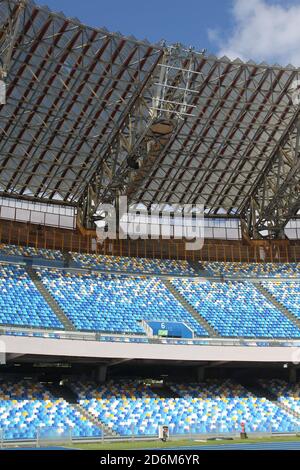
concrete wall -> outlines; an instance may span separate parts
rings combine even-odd
[[[300,348],[294,347],[266,347],[218,346],[173,345],[161,344],[144,344],[88,341],[76,340],[51,339],[22,337],[0,336],[0,350],[9,354],[47,356],[61,356],[68,360],[68,358],[80,358],[119,359],[141,359],[164,360],[197,361],[262,362],[300,362]]]

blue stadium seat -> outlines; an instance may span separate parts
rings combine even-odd
[[[241,423],[245,421],[247,432],[292,432],[299,428],[297,420],[265,398],[256,397],[239,385],[230,381],[212,380],[199,384],[168,384],[177,398],[162,398],[157,390],[153,392],[150,385],[144,384],[142,380],[124,381],[118,382],[110,382],[101,386],[91,383],[73,383],[73,388],[79,396],[81,406],[111,429],[124,437],[134,434],[140,436],[158,435],[158,425],[168,425],[172,434],[178,434],[230,432],[239,432],[241,428]]]
[[[19,266],[0,264],[0,324],[18,326],[25,326],[37,328],[63,329],[63,326],[48,305],[30,278],[25,269]]]
[[[297,317],[300,318],[300,286],[299,282],[287,282],[279,281],[275,282],[266,281],[262,282],[263,287],[267,289],[274,298],[291,312]]]
[[[300,277],[300,263],[263,263],[227,262],[202,262],[202,264],[210,274],[220,276],[236,277],[240,276],[247,277],[265,277],[269,278],[272,277],[276,278],[289,277]]]
[[[0,428],[3,432],[3,436],[4,440],[17,439],[33,439],[50,437],[54,435],[58,436],[66,436],[74,438],[83,437],[97,437],[101,436],[101,430],[85,417],[75,408],[63,399],[55,399],[50,393],[45,390],[41,384],[27,381],[6,381],[0,380]]]
[[[212,326],[224,337],[267,338],[300,338],[300,330],[285,316],[265,297],[258,291],[252,283],[247,281],[241,282],[230,281],[225,283],[215,282],[204,282],[195,280],[181,279],[183,280],[173,279],[172,284],[184,297],[207,321]]]
[[[199,336],[208,336],[207,332],[203,328],[182,306],[160,280],[155,278],[129,277],[120,275],[80,274],[63,273],[59,270],[49,269],[39,269],[38,272],[44,285],[59,304],[62,309],[78,330],[134,334],[146,334],[140,323],[143,320],[150,320],[184,322]]]

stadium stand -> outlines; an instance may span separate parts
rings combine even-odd
[[[86,269],[117,272],[126,272],[136,274],[169,274],[179,276],[193,276],[196,274],[194,268],[187,261],[165,260],[142,258],[114,256],[90,254],[83,253],[67,252],[66,254],[68,257],[71,265]],[[65,260],[64,254],[60,251],[40,248],[29,247],[25,247],[14,245],[0,244],[0,255],[13,258],[32,258],[35,262],[44,260],[53,261],[59,261],[63,264]]]
[[[278,379],[267,380],[262,378],[259,382],[263,387],[277,397],[278,402],[281,404],[292,412],[297,413],[300,419],[300,386],[299,382],[294,384],[287,383],[286,381]]]
[[[198,264],[198,269],[196,269],[197,263],[194,263],[182,260],[154,259],[131,257],[102,255],[70,252],[63,253],[57,250],[29,247],[25,247],[14,245],[0,244],[0,254],[6,257],[19,260],[20,257],[33,259],[34,262],[42,264],[43,260],[60,262],[62,267],[66,260],[66,255],[69,260],[70,266],[107,272],[142,274],[170,275],[182,277],[192,277],[197,276],[201,271],[201,275],[229,277],[237,278],[241,277],[252,278],[296,278],[300,276],[300,263],[249,263],[227,262],[210,262],[204,261]]]
[[[204,262],[201,263],[209,273],[213,275],[224,276],[224,277],[231,276],[236,277],[240,276],[253,278],[260,277],[266,277],[268,278],[273,277],[277,278],[292,277],[300,277],[300,263],[250,263],[228,262]]]
[[[219,58],[179,43],[168,45],[164,40],[156,44],[81,24],[79,20],[51,10],[30,0],[0,0],[1,155],[0,184],[0,441],[61,437],[100,439],[116,437],[158,437],[158,426],[168,424],[171,434],[191,436],[242,432],[242,422],[248,433],[298,433],[300,428],[300,384],[288,384],[299,379],[300,313],[300,227],[299,166],[296,159],[299,148],[299,107],[290,105],[292,85],[300,80],[300,68]],[[123,220],[121,195],[126,197],[135,217],[126,217],[129,236],[124,238],[119,222]],[[114,236],[105,221],[103,203],[116,211]],[[200,244],[189,245],[187,240],[197,226]]]
[[[157,274],[170,274],[182,276],[191,276],[195,275],[195,271],[191,265],[186,261],[164,260],[128,257],[110,256],[74,253],[70,253],[73,261],[81,267],[86,268],[98,269],[106,271],[111,271],[135,273],[140,274],[140,273]]]
[[[213,428],[227,432],[231,432],[235,429],[240,429],[240,423],[245,422],[248,432],[285,432],[294,431],[299,428],[299,424],[298,420],[291,416],[265,397],[259,397],[248,391],[241,385],[230,380],[212,380],[205,383],[203,389],[201,384],[182,385],[174,384],[171,386],[180,396],[187,397],[191,399],[199,399],[203,402],[201,407],[206,415],[213,424]]]
[[[27,381],[6,381],[0,380],[0,428],[4,433],[4,440],[36,439],[38,433],[42,436],[47,437],[51,437],[51,433],[56,433],[63,436],[71,433],[73,437],[99,437],[101,430],[85,417],[81,415],[79,411],[63,399],[55,399],[41,384]]]
[[[299,430],[300,420],[300,384],[291,385],[278,379],[260,381],[261,385],[279,398],[277,402],[256,395],[248,391],[238,383],[231,380],[211,379],[201,383],[185,383],[169,382],[168,387],[168,394],[138,379],[130,380],[122,379],[101,385],[88,381],[72,381],[69,385],[78,397],[78,406],[70,404],[63,398],[56,398],[40,383],[34,380],[2,379],[0,383],[0,425],[3,440],[25,440],[39,437],[64,436],[72,435],[73,438],[101,437],[101,428],[120,436],[157,436],[159,425],[168,425],[173,435],[190,434],[230,433],[239,432],[243,421],[246,425],[247,432],[278,433],[295,432]]]
[[[0,323],[6,325],[37,327],[53,329],[63,329],[63,326],[38,291],[24,268],[20,266],[0,264]]]
[[[182,279],[183,280],[173,279],[172,284],[177,289],[199,314],[203,316],[207,322],[223,336],[227,337],[270,338],[300,338],[300,330],[260,293],[251,282],[228,282],[224,283],[206,282]]]
[[[150,320],[184,322],[199,336],[207,336],[207,333],[173,296],[158,278],[133,278],[125,276],[101,275],[96,273],[76,274],[68,273],[64,274],[58,270],[38,269],[38,273],[44,285],[52,295],[66,315],[72,322],[78,330],[87,331],[97,331],[132,334],[145,334],[140,324],[141,320]]]
[[[157,390],[153,391],[149,385],[145,385],[140,381],[134,381],[110,382],[101,386],[91,383],[73,382],[72,386],[78,395],[81,406],[98,419],[122,436],[137,435],[157,435],[159,425],[169,425],[172,434],[230,432],[239,431],[241,421],[246,422],[248,432],[284,432],[293,431],[299,427],[297,420],[265,398],[259,398],[246,391],[242,386],[230,381],[214,380],[199,384],[169,384],[174,396],[169,398],[162,398]]]
[[[276,282],[264,281],[262,283],[263,287],[267,289],[272,295],[275,299],[290,311],[297,317],[300,318],[300,287],[299,282]]]
[[[63,259],[63,253],[58,250],[54,250],[39,248],[29,247],[25,247],[13,245],[1,244],[0,247],[0,254],[13,257],[26,257],[46,259],[52,261],[56,260],[61,262]]]
[[[198,337],[206,337],[210,334],[185,307],[173,295],[159,278],[138,276],[132,277],[120,274],[115,274],[68,272],[52,268],[37,268],[37,274],[43,285],[59,306],[66,317],[78,331],[83,331],[133,335],[146,335],[141,322],[149,320],[179,322],[186,323]],[[300,338],[300,332],[296,325],[272,304],[251,282],[243,281],[212,282],[185,278],[173,278],[171,284],[196,312],[223,337],[240,338],[267,338],[271,339]],[[30,277],[24,266],[0,263],[1,278],[0,283],[0,325],[56,330],[64,327]],[[281,282],[270,279],[261,283],[274,297],[299,318],[299,285],[295,282]],[[22,336],[22,332],[11,332],[11,334]],[[32,335],[40,336],[33,331]],[[51,337],[50,333],[43,336]]]

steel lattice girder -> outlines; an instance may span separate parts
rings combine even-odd
[[[28,1],[16,22],[16,8],[22,4],[21,0],[0,0],[0,56],[4,56],[9,44],[13,44],[7,78],[7,104],[0,107],[0,195],[82,206],[88,194],[97,201],[110,197],[111,187],[117,184],[129,192],[132,203],[204,204],[208,217],[241,216],[250,205],[251,194],[256,201],[255,190],[262,180],[262,175],[268,172],[279,142],[291,127],[297,113],[291,98],[291,84],[300,78],[300,71],[292,66],[281,67],[203,55],[177,46],[178,60],[169,71],[169,86],[173,80],[176,91],[163,95],[161,82],[164,78],[162,67],[166,49],[162,44],[154,45],[83,25],[77,20],[53,13]],[[170,101],[168,119],[175,123],[172,134],[148,161],[143,145],[137,149],[135,145],[143,135],[149,139],[153,107],[159,108],[163,96],[165,106]],[[125,164],[128,155],[136,158],[135,149],[143,155],[143,172],[129,172]],[[190,89],[188,96],[179,92],[185,88]],[[189,75],[191,59],[193,75]]]
[[[274,153],[274,155],[261,177],[256,188],[253,192],[246,208],[244,217],[248,222],[248,230],[250,235],[255,237],[261,237],[263,232],[269,237],[277,238],[284,237],[284,228],[291,219],[297,216],[300,206],[300,112],[299,112],[290,128],[283,137]]]
[[[55,200],[76,205],[89,181],[93,179],[98,160],[102,158],[106,143],[111,135],[117,132],[131,102],[140,91],[160,56],[161,47],[110,33],[103,29],[92,29],[62,15],[51,13],[48,9],[36,6],[33,2],[27,2],[19,26],[7,78],[7,105],[0,107],[0,192],[7,196],[14,195],[30,197],[36,200]],[[6,30],[14,8],[20,1],[0,0],[0,26],[2,34],[0,45],[0,56],[7,46]]]

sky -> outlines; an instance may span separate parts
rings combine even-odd
[[[165,39],[169,44],[179,42],[187,46],[192,46],[197,50],[205,49],[210,53],[220,56],[226,55],[232,59],[239,58],[246,61],[251,60],[272,64],[277,63],[283,66],[289,64],[300,67],[300,0],[147,0],[42,0],[35,0],[39,4],[46,4],[51,10],[64,12],[67,16],[76,17],[88,25],[98,27],[106,27],[109,31],[121,33],[128,36],[132,35],[141,40],[146,39],[154,43]]]

